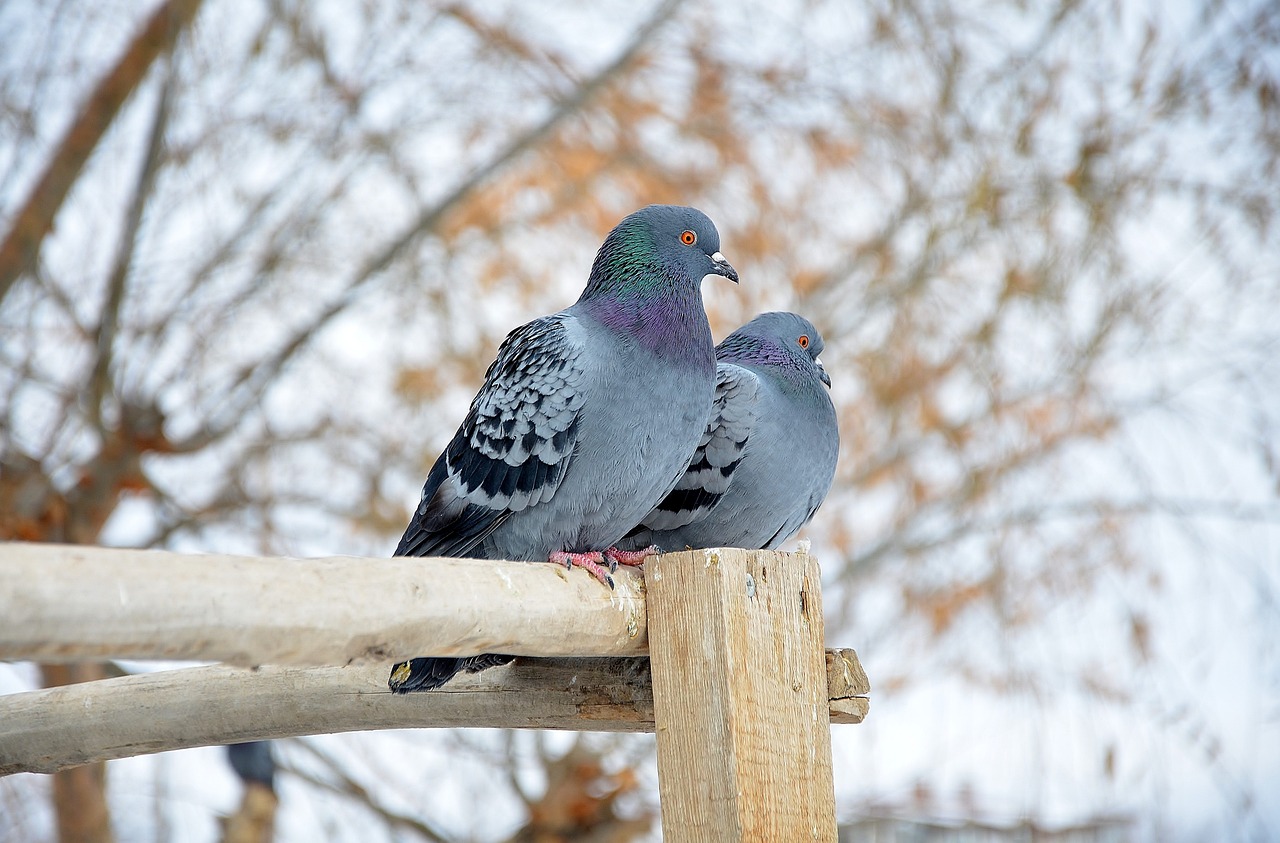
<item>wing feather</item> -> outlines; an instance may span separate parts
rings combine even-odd
[[[702,520],[729,489],[735,470],[742,460],[756,420],[760,382],[755,373],[734,364],[721,362],[717,367],[717,378],[711,416],[706,429],[689,465],[675,487],[642,522],[643,526],[653,531],[674,530]]]
[[[478,551],[480,543],[513,513],[552,499],[564,477],[576,445],[581,410],[584,404],[582,347],[573,337],[568,315],[557,314],[522,325],[506,337],[463,423],[428,476],[419,505],[397,549],[396,555],[466,556]]]

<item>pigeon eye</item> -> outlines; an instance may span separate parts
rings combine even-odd
[[[697,234],[691,230],[684,230],[680,236],[680,239],[683,244],[690,246],[694,245],[697,241]]]
[[[809,347],[810,343],[809,337],[806,335],[802,335],[798,337],[797,341],[799,345],[802,349],[806,349]]]

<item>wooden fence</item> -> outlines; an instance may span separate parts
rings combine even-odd
[[[852,649],[825,650],[818,566],[810,555],[725,549],[664,554],[647,560],[644,571],[619,570],[612,593],[583,572],[545,564],[425,558],[255,558],[38,544],[0,544],[0,659],[52,662],[111,658],[208,660],[225,664],[152,673],[0,696],[0,773],[49,772],[83,763],[188,747],[308,734],[409,727],[497,727],[656,732],[663,833],[666,841],[836,840],[829,723],[858,723],[867,715],[869,683]],[[521,655],[511,666],[458,677],[437,692],[393,696],[385,685],[391,663],[418,655],[474,655],[485,651]]]

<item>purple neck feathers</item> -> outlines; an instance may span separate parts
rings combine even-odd
[[[714,371],[715,359],[712,337],[699,290],[684,284],[673,283],[633,294],[616,297],[589,297],[580,301],[579,306],[595,320],[624,337],[629,337],[640,346],[669,361]]]

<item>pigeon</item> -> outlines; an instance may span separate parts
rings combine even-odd
[[[235,773],[245,784],[258,783],[274,791],[274,774],[276,769],[270,741],[255,741],[226,745],[226,751],[228,760]]]
[[[419,503],[394,554],[555,562],[582,567],[610,588],[617,563],[640,565],[647,551],[613,547],[680,479],[709,419],[716,378],[715,350],[699,287],[704,276],[719,275],[738,282],[737,273],[721,253],[718,230],[704,213],[689,207],[651,205],[624,218],[607,236],[596,256],[584,292],[571,307],[516,328],[504,340],[460,428],[430,470]],[[395,666],[388,685],[398,693],[437,688],[462,669],[471,672],[510,661],[512,656],[489,654],[467,658],[418,658]]]
[[[760,315],[728,336],[717,347],[717,378],[711,419],[680,483],[618,546],[627,548],[653,544],[667,550],[730,547],[774,550],[810,521],[825,498],[833,480],[839,445],[837,418],[829,393],[830,378],[818,359],[825,343],[813,324],[795,313],[771,312]]]

